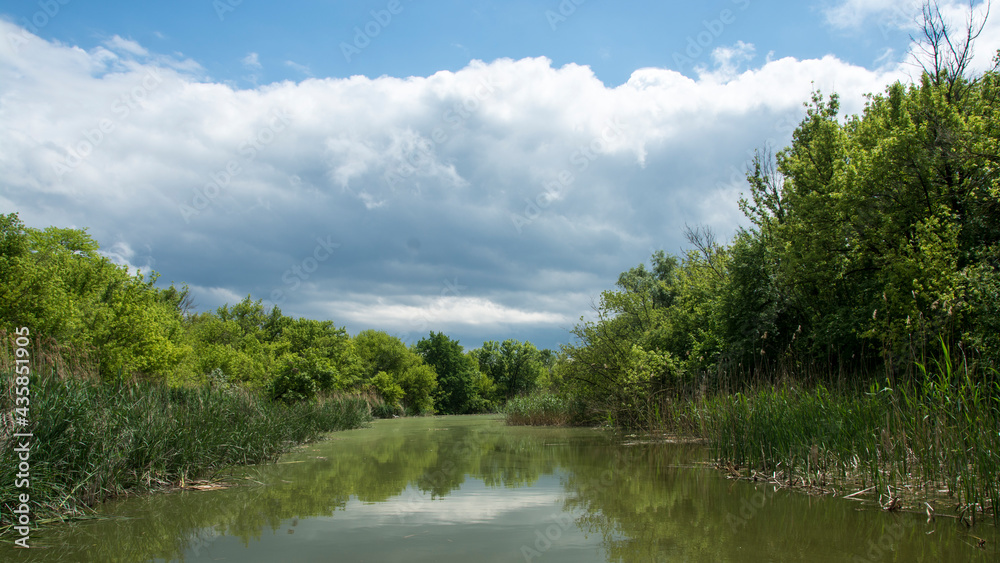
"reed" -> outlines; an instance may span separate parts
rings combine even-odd
[[[717,395],[692,403],[691,408],[718,461],[748,474],[755,471],[789,480],[829,480],[875,487],[875,491],[931,498],[942,492],[968,510],[974,522],[977,513],[998,516],[995,509],[1000,503],[1000,391],[995,370],[984,370],[953,361],[946,348],[941,360],[930,367],[918,364],[918,377],[902,383],[874,385],[860,392],[849,390],[830,391],[821,385],[807,389],[791,386],[763,386],[744,393]]]
[[[10,503],[18,491],[14,489],[16,462],[12,433],[25,431],[33,433],[31,452],[31,507],[39,517],[80,514],[89,506],[118,495],[182,484],[231,466],[271,461],[294,445],[315,439],[325,432],[359,427],[372,419],[369,404],[362,396],[329,396],[313,402],[289,405],[270,401],[241,387],[171,387],[162,383],[139,381],[100,382],[93,378],[62,377],[49,368],[31,376],[30,424],[27,428],[14,427],[14,376],[11,370],[0,371],[0,414],[4,419],[0,429],[0,499]],[[0,526],[9,525],[10,505],[4,507]]]
[[[571,398],[561,395],[549,393],[534,393],[536,394],[515,397],[509,400],[502,409],[507,425],[568,425],[574,422],[574,406]]]

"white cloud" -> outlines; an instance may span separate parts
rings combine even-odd
[[[738,73],[739,69],[754,58],[756,50],[754,45],[739,41],[731,46],[721,46],[714,49],[712,53],[712,58],[715,64],[715,70],[702,69],[699,73],[702,78],[711,75],[715,80],[726,81],[733,79]]]
[[[146,52],[140,45],[117,40],[90,52],[33,37],[17,50],[0,41],[0,198],[32,226],[84,224],[99,241],[122,243],[109,251],[128,261],[130,249],[142,248],[168,281],[188,282],[203,309],[253,296],[279,302],[285,313],[333,319],[350,327],[410,329],[417,318],[432,328],[565,329],[590,308],[590,299],[613,284],[618,273],[648,258],[649,247],[678,251],[684,223],[709,225],[724,237],[740,218],[736,198],[749,151],[766,143],[786,145],[813,89],[840,93],[846,111],[860,112],[867,94],[904,75],[895,66],[872,72],[831,57],[810,60],[778,59],[745,68],[754,48],[745,42],[715,51],[716,66],[694,80],[662,67],[637,69],[625,84],[607,88],[586,65],[554,66],[546,57],[482,62],[425,77],[313,79],[240,89],[206,80],[196,62]],[[460,295],[442,294],[442,279],[457,279],[466,287]],[[343,245],[327,252],[316,241],[329,236]],[[0,21],[0,37],[21,30]],[[243,62],[260,64],[251,52]]]
[[[565,496],[562,491],[539,488],[508,488],[496,489],[484,487],[480,479],[472,479],[463,487],[463,494],[449,495],[435,498],[433,494],[421,491],[411,485],[396,497],[374,503],[356,499],[349,500],[346,508],[360,515],[376,517],[388,522],[398,523],[403,519],[409,522],[432,523],[478,523],[493,522],[504,515],[540,507],[559,507]]]
[[[258,53],[254,52],[249,52],[241,61],[244,67],[251,70],[259,70],[263,67],[259,61],[259,57]]]
[[[917,39],[922,37],[921,29],[924,0],[841,0],[825,10],[827,22],[833,27],[847,30],[858,29],[867,24],[874,24],[885,37],[891,31],[902,31]],[[1000,45],[1000,18],[994,16],[986,21],[986,26],[976,44],[976,54],[971,70],[980,72],[992,67],[992,60]],[[944,19],[951,29],[954,38],[960,39],[967,26],[970,14],[968,0],[939,0],[937,4]],[[977,22],[982,22],[987,13],[988,3],[980,0],[974,5],[972,13]],[[913,63],[915,51],[913,45],[903,60]],[[886,59],[887,54],[875,61],[879,63]]]
[[[132,40],[128,40],[116,35],[104,42],[105,46],[114,51],[123,52],[132,55],[144,57],[148,55],[148,51],[138,43]]]
[[[334,317],[374,326],[403,330],[449,325],[491,326],[537,324],[565,324],[573,320],[558,312],[525,310],[505,306],[481,297],[445,296],[415,299],[415,304],[401,303],[380,298],[371,303],[364,303],[365,295],[350,301],[335,301],[326,304],[326,308]]]
[[[121,242],[117,242],[110,247],[98,252],[102,255],[106,257],[114,263],[120,265],[125,265],[134,268],[134,267],[129,261],[135,256],[135,252],[127,243]]]
[[[290,60],[284,62],[284,64],[290,68],[306,76],[311,77],[313,76],[311,69],[307,65],[303,65]]]
[[[192,298],[196,306],[200,303],[217,303],[222,304],[226,303],[233,304],[237,303],[243,300],[246,296],[235,292],[230,289],[221,287],[206,287],[194,284],[188,284]]]
[[[835,27],[842,28],[854,28],[871,19],[880,19],[884,25],[901,26],[905,27],[912,24],[920,13],[923,0],[841,0],[841,2],[833,5],[825,10],[827,22]]]

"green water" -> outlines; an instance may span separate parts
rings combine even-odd
[[[246,469],[237,474],[245,485],[217,491],[188,491],[128,498],[99,507],[111,519],[78,523],[34,532],[30,551],[0,546],[0,561],[138,562],[149,561],[297,562],[302,561],[440,562],[737,561],[995,561],[999,534],[991,523],[970,530],[945,517],[928,523],[923,515],[886,513],[846,499],[815,497],[727,479],[704,464],[709,453],[700,446],[630,442],[593,429],[506,427],[494,416],[381,420],[369,428],[332,434],[331,439],[286,455],[278,464]],[[987,539],[986,549],[980,549],[974,536]]]

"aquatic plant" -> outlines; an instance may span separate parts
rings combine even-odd
[[[571,396],[542,392],[528,395],[517,396],[509,400],[502,409],[507,425],[568,425],[577,423],[580,419],[579,407]]]
[[[372,419],[369,404],[362,396],[330,395],[313,401],[288,404],[272,401],[242,387],[171,387],[163,383],[135,380],[118,380],[112,383],[55,374],[51,369],[32,375],[30,383],[31,408],[27,426],[13,427],[15,400],[14,370],[0,370],[0,413],[6,416],[0,434],[0,498],[11,503],[19,490],[15,489],[17,466],[13,432],[31,432],[30,465],[31,509],[36,514],[73,514],[113,496],[182,484],[193,479],[206,477],[232,465],[261,463],[272,460],[295,444],[317,439],[323,432],[360,427]],[[9,524],[10,506],[4,506],[2,525]]]
[[[820,385],[808,390],[791,386],[765,386],[742,393],[717,395],[691,405],[718,461],[747,474],[756,471],[768,475],[778,475],[790,482],[809,480],[855,482],[891,497],[906,491],[910,496],[944,494],[956,501],[974,522],[977,514],[995,514],[1000,501],[1000,389],[995,370],[971,367],[965,361],[955,361],[945,345],[942,358],[929,367],[918,363],[920,377],[893,385],[889,382],[871,385],[864,393],[848,390],[831,391]]]

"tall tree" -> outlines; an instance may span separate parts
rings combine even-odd
[[[457,340],[452,340],[443,333],[431,331],[428,337],[416,342],[415,349],[428,365],[432,366],[437,374],[438,387],[435,399],[435,409],[444,414],[466,414],[474,411],[479,403],[477,383],[480,375],[476,365],[463,352],[463,348]]]

